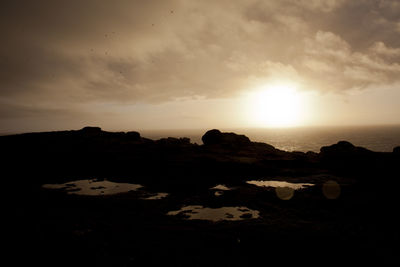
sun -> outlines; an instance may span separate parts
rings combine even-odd
[[[252,123],[262,127],[290,127],[299,125],[301,120],[302,112],[302,99],[301,95],[297,90],[295,85],[281,83],[283,84],[270,84],[260,87],[250,94],[247,103],[249,113],[249,118]]]

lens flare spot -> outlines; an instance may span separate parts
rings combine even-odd
[[[289,187],[276,187],[275,190],[277,197],[281,199],[282,200],[289,200],[293,197],[294,193],[294,189]]]
[[[341,188],[339,184],[335,181],[329,180],[323,184],[322,190],[324,195],[327,199],[336,199],[340,196],[341,192]]]

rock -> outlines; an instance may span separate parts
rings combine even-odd
[[[84,133],[88,133],[90,134],[97,133],[101,133],[102,131],[103,130],[99,127],[95,127],[87,126],[83,128],[80,131]]]
[[[317,157],[318,155],[318,153],[312,151],[308,151],[307,153],[306,151],[306,155],[309,157]]]
[[[205,145],[209,145],[216,144],[220,143],[222,138],[222,134],[219,130],[215,129],[207,131],[202,137],[202,140]]]
[[[249,219],[253,217],[251,213],[245,213],[241,215],[240,218],[247,219]]]
[[[354,145],[347,141],[339,141],[338,143],[330,146],[325,146],[320,148],[320,154],[324,157],[338,158],[343,157],[341,158],[357,157],[371,155],[373,152],[365,148],[361,147],[354,146]]]
[[[126,136],[131,139],[138,140],[141,138],[140,133],[135,131],[130,131],[126,133]]]
[[[216,129],[215,129],[207,131],[202,137],[202,140],[205,146],[206,145],[222,145],[239,146],[243,146],[250,145],[251,143],[250,139],[244,135],[238,135],[234,133],[223,133]]]
[[[156,141],[156,143],[165,146],[175,146],[190,145],[190,139],[186,137],[180,138],[169,137],[167,138],[163,138]]]
[[[273,146],[269,144],[258,142],[252,142],[253,146],[253,148],[257,150],[262,153],[274,153],[280,151],[277,149]]]
[[[400,155],[400,146],[398,146],[393,149],[393,153],[398,154]]]

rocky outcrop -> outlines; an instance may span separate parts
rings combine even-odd
[[[114,173],[116,170],[125,175],[133,171],[148,175],[151,171],[155,176],[168,173],[171,175],[176,173],[196,175],[213,173],[214,176],[225,175],[254,174],[258,175],[268,173],[294,173],[319,172],[320,168],[332,170],[354,171],[359,173],[363,170],[363,175],[371,173],[371,169],[375,168],[376,172],[384,170],[388,173],[394,172],[397,168],[400,157],[400,147],[396,147],[392,153],[374,152],[364,148],[355,146],[349,142],[341,141],[334,145],[322,147],[320,153],[308,152],[289,152],[280,150],[267,143],[253,142],[246,136],[233,133],[225,133],[215,129],[206,132],[202,138],[204,145],[199,145],[191,143],[189,138],[163,138],[159,140],[153,140],[141,137],[139,132],[112,132],[102,131],[100,127],[86,127],[80,130],[55,132],[33,133],[0,137],[0,142],[3,152],[5,165],[13,166],[17,169],[22,171],[34,169],[46,162],[48,167],[39,169],[41,172],[52,173],[62,169],[67,173],[84,173],[93,171]],[[17,167],[21,165],[25,165],[23,169]]]
[[[190,139],[185,137],[183,138],[177,138],[169,137],[167,138],[163,138],[156,141],[156,144],[164,146],[170,146],[168,147],[177,146],[191,146]]]
[[[130,139],[136,140],[140,140],[141,138],[141,136],[139,132],[134,131],[130,131],[126,133],[126,136]]]
[[[323,157],[328,158],[354,158],[352,159],[368,156],[375,152],[373,152],[365,148],[361,147],[354,146],[354,145],[347,141],[339,141],[338,143],[330,146],[327,146],[321,147],[320,151],[320,155]]]
[[[97,134],[102,132],[102,129],[99,127],[95,127],[87,126],[83,128],[79,131],[86,134]]]
[[[244,135],[238,135],[234,133],[223,133],[216,129],[215,129],[207,131],[202,137],[203,144],[207,146],[212,145],[237,146],[241,146],[239,147],[251,145],[250,144],[252,143],[249,138]]]

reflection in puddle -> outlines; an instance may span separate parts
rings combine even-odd
[[[314,186],[314,184],[308,183],[292,183],[281,181],[273,181],[253,180],[251,181],[247,181],[248,184],[252,184],[257,186],[264,187],[284,188],[289,188],[295,190],[303,189],[308,187],[310,186]]]
[[[148,200],[157,200],[162,199],[168,196],[168,193],[157,193],[148,197],[143,198],[143,199]]]
[[[223,191],[218,191],[214,192],[215,197],[216,196],[220,196],[223,195]]]
[[[104,180],[88,179],[90,180],[82,180],[74,181],[63,184],[45,184],[41,187],[48,189],[61,189],[65,190],[68,194],[85,195],[91,196],[110,195],[125,193],[131,191],[135,191],[143,186],[138,184],[122,183],[117,183]]]
[[[192,220],[196,219],[201,220],[219,221],[224,220],[234,221],[248,219],[259,218],[259,211],[255,210],[248,209],[247,207],[232,207],[210,208],[204,207],[200,205],[191,205],[189,206],[183,206],[180,210],[167,212],[167,215],[184,215],[187,219]]]
[[[214,187],[210,188],[212,190],[224,190],[222,191],[232,190],[226,186],[222,184],[219,184]]]

